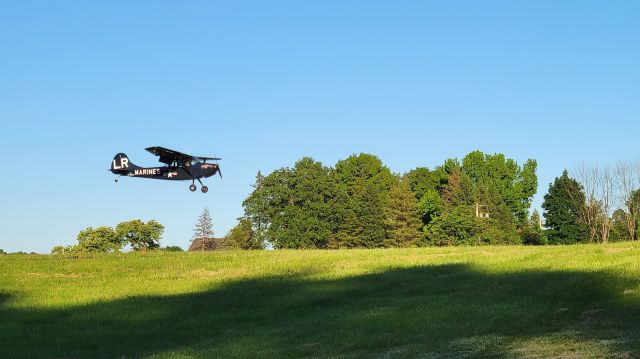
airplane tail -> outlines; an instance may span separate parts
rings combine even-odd
[[[111,165],[111,171],[115,174],[120,174],[125,173],[133,169],[139,168],[139,167],[130,162],[128,156],[123,153],[118,153],[114,158]]]

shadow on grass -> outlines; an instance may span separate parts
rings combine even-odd
[[[402,357],[455,357],[470,356],[515,357],[537,353],[543,356],[556,356],[582,348],[595,355],[608,354],[640,355],[636,325],[640,319],[638,303],[629,300],[624,290],[637,287],[637,281],[603,273],[561,272],[525,272],[489,275],[466,265],[443,265],[390,270],[380,273],[335,280],[314,280],[303,277],[261,278],[234,282],[210,291],[175,296],[135,297],[65,309],[14,309],[0,307],[0,357],[140,357],[144,356],[233,357],[366,357],[379,356]],[[8,297],[0,295],[0,304]]]

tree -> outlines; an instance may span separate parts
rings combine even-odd
[[[554,183],[550,184],[548,192],[544,198],[543,206],[549,244],[568,244],[588,241],[589,236],[589,231],[588,227],[584,222],[580,214],[585,202],[585,195],[581,186],[577,181],[569,177],[568,172],[565,170],[561,176],[556,178]]]
[[[203,244],[201,247],[202,251],[204,251],[205,247],[204,243],[211,241],[214,237],[214,233],[212,225],[212,220],[209,212],[207,207],[205,207],[201,215],[200,215],[197,223],[193,230],[192,242],[197,240],[202,242]]]
[[[270,188],[264,188],[264,182],[265,178],[260,171],[257,172],[255,182],[251,186],[253,190],[249,197],[243,201],[245,216],[251,224],[253,241],[263,244],[267,243],[268,239],[266,234],[269,224],[269,214],[270,210],[269,201],[270,196],[269,194]]]
[[[184,250],[179,246],[165,246],[167,247],[163,247],[162,250],[168,252],[183,252]]]
[[[609,234],[611,230],[611,221],[609,216],[612,210],[614,200],[615,184],[614,176],[615,172],[608,166],[602,167],[595,165],[587,165],[583,163],[576,168],[576,178],[581,185],[585,195],[585,200],[581,208],[581,215],[583,222],[589,227],[589,242],[599,241],[604,243],[608,242]]]
[[[542,226],[542,221],[539,212],[535,208],[529,220],[528,225],[522,228],[522,235],[521,235],[523,244],[528,245],[543,245],[547,243],[547,239]]]
[[[251,240],[261,243],[260,239],[264,238],[276,248],[326,248],[335,235],[341,214],[340,196],[332,174],[332,169],[324,166],[308,156],[296,162],[294,168],[283,168],[275,171],[260,180],[260,184],[244,203],[246,217],[252,222],[253,234],[259,237]]]
[[[623,161],[619,161],[615,164],[614,171],[615,188],[616,188],[619,207],[626,208],[625,216],[625,220],[629,239],[634,240],[638,238],[636,233],[638,230],[638,221],[640,217],[640,193],[638,190],[640,187],[640,160],[636,160],[631,162]]]
[[[433,221],[437,216],[441,215],[445,208],[444,203],[438,192],[434,188],[426,191],[418,203],[417,206],[418,213],[421,215],[423,226],[427,225]]]
[[[7,254],[4,250],[0,248],[0,255],[6,255]]]
[[[146,223],[138,219],[126,222],[122,222],[117,225],[115,230],[118,240],[125,243],[129,243],[134,250],[151,250],[160,248],[159,242],[164,231],[164,226],[156,221],[155,220],[151,220]]]
[[[338,232],[330,244],[331,248],[351,248],[362,247],[367,248],[382,247],[386,237],[384,219],[384,210],[391,187],[398,181],[378,157],[363,153],[359,155],[353,155],[337,163],[335,171],[335,180],[339,196],[345,200],[339,200],[341,215]]]
[[[385,210],[385,217],[384,222],[386,234],[385,246],[392,247],[407,247],[416,246],[421,238],[420,228],[422,227],[417,208],[416,198],[412,193],[407,180],[398,181],[398,184],[392,188],[389,194],[389,200]]]
[[[89,227],[79,232],[77,238],[78,244],[72,249],[82,252],[110,252],[119,251],[123,245],[123,241],[119,237],[112,227],[103,226],[96,228]]]
[[[474,227],[475,223],[471,208],[464,206],[458,206],[445,211],[441,216],[437,216],[430,224],[425,227],[425,233],[429,244],[439,246],[444,246],[464,244],[471,244],[474,233]]]
[[[248,218],[245,217],[240,219],[237,225],[232,228],[225,238],[224,243],[225,247],[232,249],[241,249],[245,250],[258,249],[263,249],[261,242],[257,240],[253,230],[251,222]]]
[[[479,151],[475,151],[468,154],[462,161],[462,172],[468,176],[475,185],[482,183],[486,186],[490,186],[497,190],[504,203],[515,218],[516,225],[526,225],[528,213],[532,199],[537,190],[538,182],[536,173],[537,167],[537,162],[532,159],[527,160],[522,166],[518,165],[515,160],[507,158],[504,154],[485,154]]]
[[[638,233],[640,230],[639,221],[640,223],[640,189],[632,191],[626,200],[627,202],[625,203],[628,211],[626,218],[627,229],[629,236],[629,240],[636,240],[638,237]]]
[[[618,242],[623,241],[632,240],[629,236],[627,225],[627,213],[622,209],[618,209],[613,212],[611,220],[612,226],[611,231],[610,242]]]
[[[445,166],[449,175],[447,179],[447,184],[442,193],[442,199],[446,205],[451,206],[469,205],[473,203],[471,183],[469,177],[463,173],[458,163],[454,161],[448,161]]]

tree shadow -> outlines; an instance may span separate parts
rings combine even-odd
[[[556,356],[567,353],[601,355],[640,355],[638,323],[640,312],[636,297],[625,294],[639,286],[636,280],[602,272],[549,272],[487,273],[467,265],[440,265],[388,270],[384,272],[333,280],[317,280],[310,276],[270,277],[237,281],[204,292],[171,296],[142,296],[61,309],[27,309],[5,308],[1,304],[10,298],[0,293],[0,357],[140,357],[155,356],[283,358],[316,357],[527,357],[533,353],[539,356]]]
[[[5,304],[6,303],[11,299],[11,297],[10,295],[6,293],[0,292],[0,308],[2,308]]]

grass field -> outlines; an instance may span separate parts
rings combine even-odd
[[[117,254],[78,259],[43,256],[0,256],[0,358],[88,358],[92,357],[209,358],[286,358],[321,357],[344,358],[449,358],[472,357],[537,358],[640,357],[640,244],[625,244],[552,247],[485,247],[333,251],[270,251],[250,252]]]

